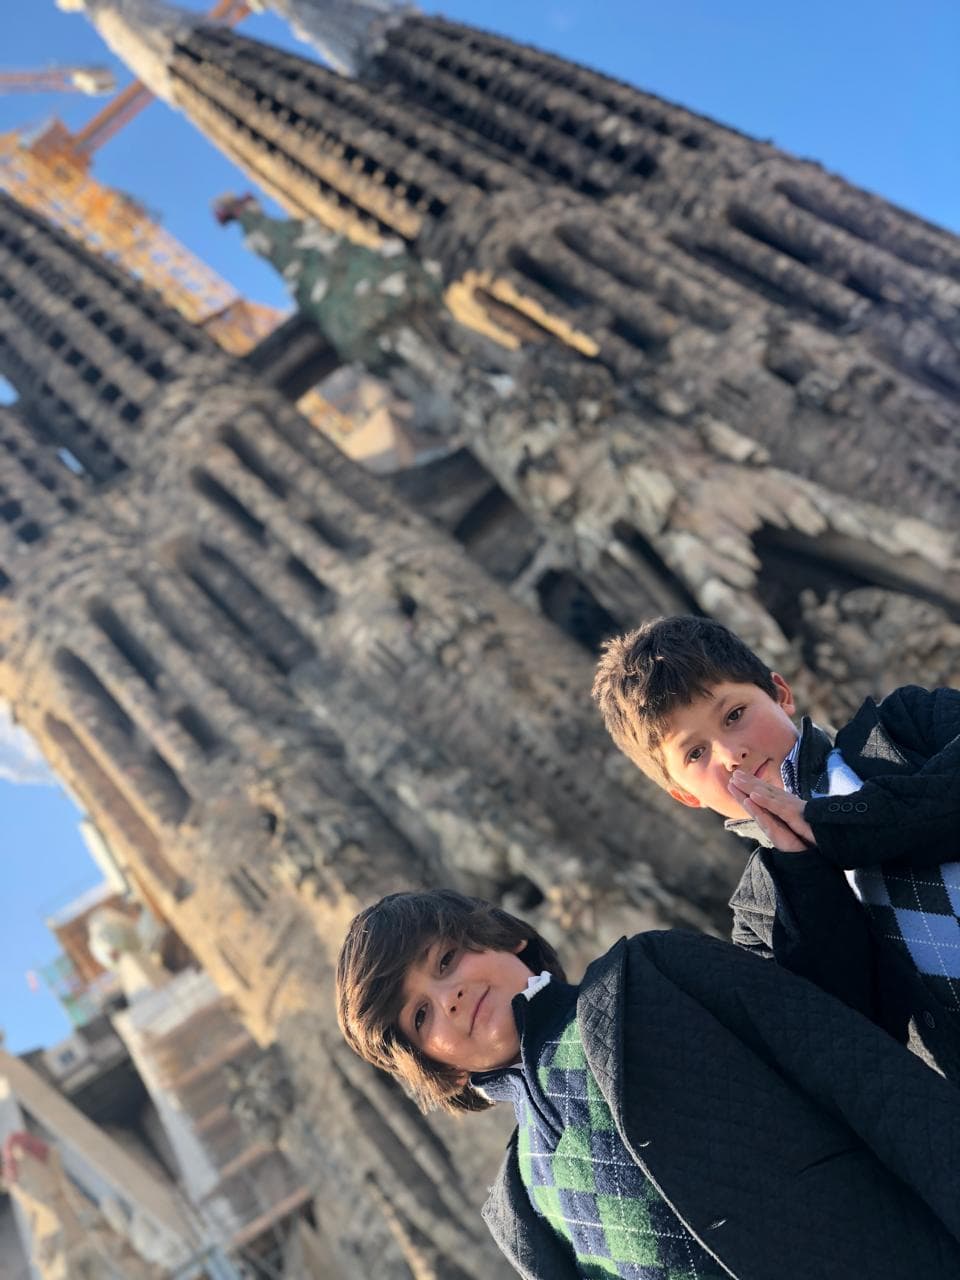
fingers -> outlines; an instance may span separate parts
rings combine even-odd
[[[798,852],[815,844],[813,829],[804,817],[804,801],[789,792],[760,781],[741,769],[735,769],[727,790],[773,842],[774,846],[786,852]]]
[[[759,780],[737,769],[732,776],[732,784],[736,786],[739,793],[748,795],[754,803],[773,813],[779,818],[807,843],[814,844],[815,840],[812,829],[804,817],[805,801],[797,796]]]
[[[767,810],[756,804],[749,797],[745,796],[740,802],[745,811],[755,820],[760,828],[770,840],[775,848],[783,852],[804,852],[809,848],[804,840],[782,821]]]

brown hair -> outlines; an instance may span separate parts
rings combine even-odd
[[[606,643],[595,676],[593,692],[608,732],[622,751],[661,787],[672,783],[664,765],[661,744],[671,713],[702,696],[711,696],[715,686],[726,681],[754,684],[774,699],[777,691],[769,667],[736,635],[720,623],[708,618],[681,615],[657,619]]]
[[[563,968],[554,950],[532,926],[488,902],[449,890],[394,893],[358,914],[352,921],[338,959],[336,983],[338,1023],[347,1042],[361,1058],[400,1078],[424,1112],[437,1107],[448,1111],[481,1110],[491,1105],[479,1092],[463,1082],[463,1072],[428,1059],[404,1035],[398,1024],[406,973],[432,942],[440,940],[471,950],[513,951],[521,941],[527,944],[518,957],[535,973],[545,970],[565,981]]]

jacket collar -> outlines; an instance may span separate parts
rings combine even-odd
[[[873,699],[867,698],[851,721],[838,733],[836,744],[847,761],[856,762],[856,771],[864,779],[883,773],[898,773],[910,768],[910,763],[892,740],[884,728],[879,707]]]
[[[584,1045],[594,1077],[615,1118],[622,1116],[623,1074],[622,1070],[623,1012],[627,939],[623,936],[607,953],[590,964],[581,983],[577,1003],[577,1015]]]

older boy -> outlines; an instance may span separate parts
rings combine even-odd
[[[833,743],[806,718],[798,732],[792,691],[738,637],[713,620],[693,617],[662,618],[609,643],[599,665],[593,690],[609,731],[624,752],[682,804],[710,808],[727,818],[727,828],[777,847],[756,850],[732,899],[735,942],[784,963],[872,1016],[954,1079],[960,1080],[960,935],[960,691],[900,688],[878,705],[869,699]],[[869,915],[872,941],[866,934],[840,871]]]
[[[337,978],[339,1019],[346,1039],[363,1058],[401,1078],[423,1106],[475,1110],[504,1099],[515,1107],[518,1126],[483,1214],[500,1247],[527,1280],[622,1276],[640,1280],[848,1280],[854,1276],[882,1280],[946,1280],[960,1274],[960,1094],[877,1028],[832,997],[775,965],[762,965],[727,944],[688,932],[659,932],[622,940],[589,967],[580,987],[568,986],[556,954],[532,926],[484,902],[446,891],[391,895],[355,917],[341,952]]]

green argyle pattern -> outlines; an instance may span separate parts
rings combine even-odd
[[[726,1274],[699,1244],[631,1158],[616,1129],[611,1114],[588,1065],[575,1017],[559,1037],[544,1044],[534,1082],[526,1077],[529,1094],[514,1099],[518,1117],[518,1150],[520,1173],[535,1208],[575,1250],[580,1274],[589,1280],[623,1277],[629,1280],[719,1280]]]

